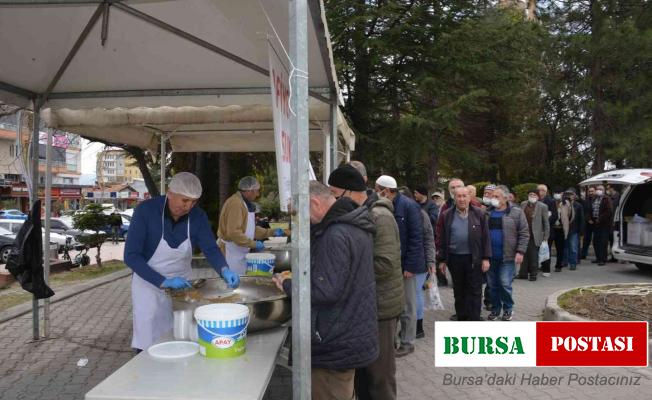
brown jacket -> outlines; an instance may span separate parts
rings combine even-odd
[[[232,242],[241,247],[256,248],[256,240],[263,240],[269,237],[273,236],[273,229],[267,229],[257,226],[255,229],[254,240],[249,239],[245,235],[247,225],[248,211],[240,192],[235,192],[225,203],[221,210],[217,235],[222,241],[220,241],[220,248],[225,255],[225,246],[223,241]]]

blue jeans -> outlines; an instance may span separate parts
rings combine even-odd
[[[564,252],[563,261],[564,265],[576,266],[578,264],[579,242],[579,234],[576,232],[572,233],[569,233],[565,241],[564,246]]]
[[[421,273],[415,274],[416,282],[416,310],[417,320],[423,319],[424,313],[424,293],[423,286],[427,277],[427,273]]]
[[[507,312],[511,312],[513,308],[514,303],[512,295],[512,282],[515,270],[515,264],[512,262],[504,262],[501,260],[492,259],[490,268],[487,273],[487,283],[490,289],[493,312],[500,315],[501,310]]]

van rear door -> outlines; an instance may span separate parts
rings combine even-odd
[[[625,169],[619,170],[608,171],[594,176],[580,183],[581,186],[604,184],[603,183],[621,185],[636,185],[652,181],[652,169]]]

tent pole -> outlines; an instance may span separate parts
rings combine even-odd
[[[327,184],[329,175],[332,170],[331,165],[330,150],[331,146],[330,127],[330,123],[327,125],[328,129],[323,131],[324,148],[322,154],[322,168],[323,180],[324,184]]]
[[[50,265],[50,240],[51,218],[51,198],[52,176],[51,172],[52,166],[52,130],[48,129],[47,133],[46,156],[45,185],[45,191],[44,195],[45,199],[45,215],[44,219],[45,225],[45,239],[43,244],[44,250],[44,280],[46,284],[49,284]],[[48,339],[49,335],[50,322],[49,320],[50,314],[50,299],[46,298],[44,301],[43,317],[44,337]]]
[[[307,22],[308,15],[307,0],[289,0],[289,25],[290,57],[296,69],[290,83],[293,95],[290,100],[296,115],[292,120],[292,174],[291,178],[294,216],[292,238],[292,268],[293,272],[292,299],[292,314],[293,333],[292,337],[293,359],[293,400],[309,400],[311,396],[311,342],[310,323],[311,319],[310,282],[310,242],[309,209],[309,166],[308,79]]]
[[[166,180],[165,171],[166,173],[165,167],[167,155],[166,150],[166,136],[161,132],[160,139],[160,155],[159,159],[160,165],[160,194],[163,195],[165,194],[165,186]]]
[[[38,194],[39,172],[38,168],[39,164],[39,145],[40,105],[37,99],[33,99],[33,126],[31,144],[31,183],[30,202],[30,208],[33,208],[34,204],[38,201]],[[33,338],[35,340],[39,340],[40,336],[39,311],[39,303],[37,298],[33,295],[32,306]],[[41,218],[38,214],[35,218]]]
[[[339,163],[338,160],[338,112],[337,93],[333,93],[330,108],[330,116],[331,121],[330,125],[331,129],[329,133],[330,135],[330,142],[331,146],[330,151],[330,163],[332,170],[336,169]]]

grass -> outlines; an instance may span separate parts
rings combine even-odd
[[[570,306],[570,302],[573,297],[575,297],[575,295],[579,294],[580,290],[578,287],[577,289],[573,289],[564,293],[558,297],[557,301],[559,306],[564,309],[566,309]]]
[[[83,282],[113,273],[124,269],[127,267],[122,261],[114,260],[104,262],[101,268],[95,265],[78,268],[73,270],[56,273],[50,276],[50,286],[56,291],[73,283]],[[32,294],[22,290],[19,283],[15,282],[5,288],[0,290],[0,312],[14,306],[30,301],[32,298]]]

